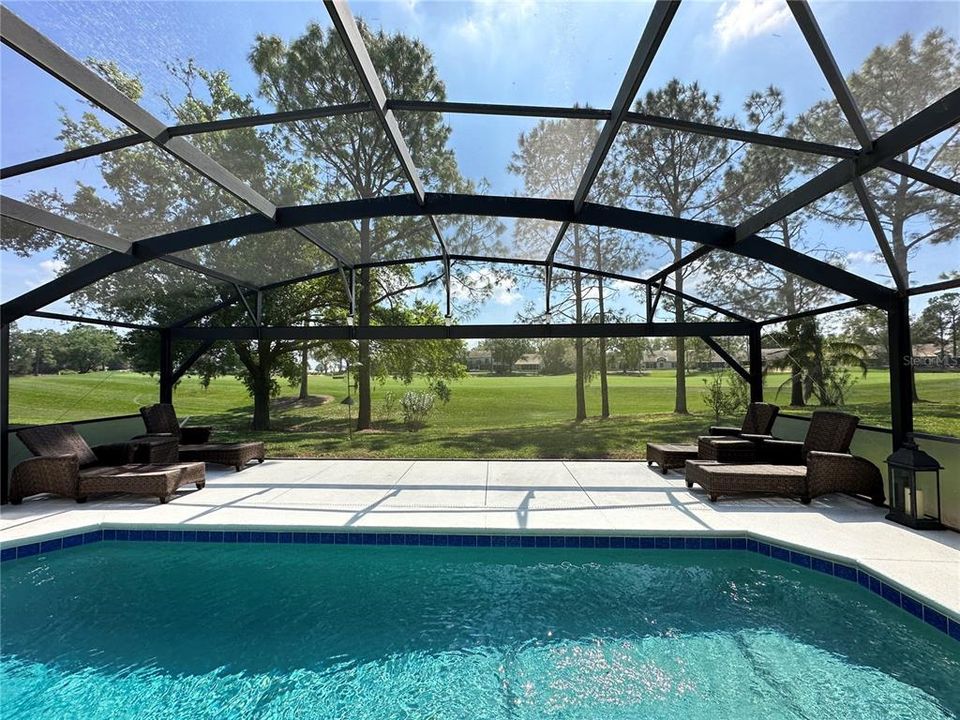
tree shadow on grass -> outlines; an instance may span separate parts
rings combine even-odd
[[[488,428],[442,437],[437,442],[453,457],[525,457],[561,459],[566,458],[605,458],[620,459],[645,457],[646,442],[687,442],[705,430],[704,417],[666,414],[657,416],[633,417],[616,417],[605,420],[593,420],[500,428]]]
[[[193,414],[189,425],[210,425],[214,427],[214,440],[228,441],[259,440],[267,443],[267,453],[272,456],[386,458],[444,457],[448,458],[637,459],[645,457],[647,442],[691,442],[715,420],[709,415],[678,415],[670,413],[615,416],[607,419],[589,418],[583,422],[567,421],[523,424],[522,416],[515,425],[483,427],[484,417],[476,417],[476,427],[446,428],[441,417],[434,417],[423,430],[412,432],[399,420],[374,420],[374,432],[348,433],[348,427],[356,422],[355,414],[349,421],[345,406],[330,402],[322,404],[287,403],[273,408],[270,431],[254,431],[250,429],[252,405],[239,406],[213,414]]]

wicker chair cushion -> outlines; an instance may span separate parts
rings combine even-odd
[[[859,422],[859,417],[847,413],[832,411],[815,411],[812,416],[811,422],[803,444],[803,456],[812,451],[839,453],[848,453]]]
[[[86,441],[82,438],[73,426],[68,424],[59,424],[27,428],[17,431],[17,436],[34,456],[48,456],[71,455],[76,456],[81,468],[98,464],[98,458]]]
[[[747,410],[741,429],[741,433],[764,435],[769,434],[772,428],[779,411],[779,407],[769,403],[756,402],[750,404]]]
[[[180,432],[179,423],[173,405],[165,403],[160,403],[145,407],[140,407],[140,413],[144,422],[148,434],[171,434],[178,437]]]

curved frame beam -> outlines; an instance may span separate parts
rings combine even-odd
[[[279,208],[275,220],[259,215],[249,215],[133,242],[128,254],[111,253],[78,268],[4,304],[1,309],[4,324],[35,311],[113,273],[172,252],[194,248],[242,236],[260,234],[278,229],[338,221],[391,216],[444,215],[472,215],[526,218],[572,222],[683,239],[763,261],[840,293],[879,307],[887,307],[896,291],[755,235],[734,243],[734,227],[590,203],[586,203],[575,218],[572,201],[517,197],[426,193],[423,207],[412,194],[302,206]]]

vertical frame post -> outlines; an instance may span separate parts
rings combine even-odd
[[[750,396],[751,402],[763,402],[763,374],[761,344],[761,325],[754,325],[749,332],[749,352]]]
[[[913,368],[911,363],[912,349],[910,334],[909,297],[897,297],[892,301],[888,310],[888,344],[890,375],[890,388],[892,439],[893,450],[900,449],[908,434],[913,432]]]
[[[172,404],[173,398],[173,380],[174,368],[173,370],[172,334],[170,329],[166,328],[160,330],[160,385],[159,402]]]
[[[3,476],[0,480],[0,504],[6,504],[9,500],[9,479],[12,469],[9,465],[9,371],[10,360],[9,324],[1,324],[0,329],[0,453],[2,460]]]

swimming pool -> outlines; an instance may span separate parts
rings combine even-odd
[[[310,545],[226,545],[102,542],[62,552],[4,563],[0,615],[2,622],[1,709],[4,718],[540,718],[942,718],[960,714],[960,644],[851,583],[745,552],[551,550]]]

